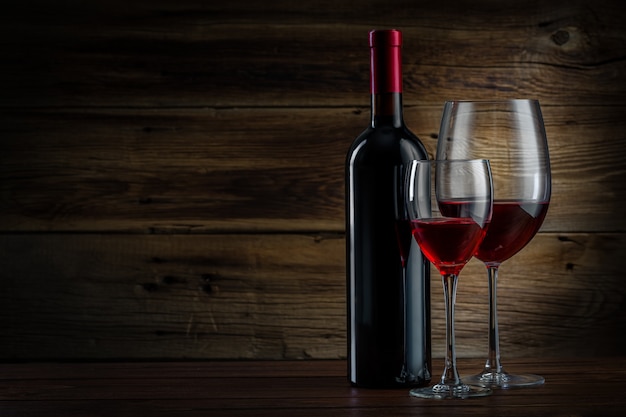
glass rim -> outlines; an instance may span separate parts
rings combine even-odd
[[[539,99],[533,98],[514,98],[510,99],[455,99],[445,100],[445,103],[473,103],[486,104],[501,103],[524,102],[528,102],[539,103]]]
[[[470,163],[468,162],[475,163],[486,163],[484,162],[490,163],[490,160],[485,158],[475,158],[471,159],[427,159],[429,160],[421,159],[413,159],[408,162],[427,163],[431,164],[434,163],[446,163],[459,162]]]

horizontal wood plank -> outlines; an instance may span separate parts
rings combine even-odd
[[[512,369],[539,372],[547,381],[541,387],[512,390],[497,390],[489,397],[460,401],[440,401],[419,399],[409,396],[406,389],[377,390],[352,388],[346,379],[346,361],[259,361],[213,362],[79,363],[50,364],[46,363],[12,364],[2,366],[7,375],[0,375],[0,406],[5,417],[56,416],[110,416],[123,417],[149,414],[155,416],[204,416],[208,414],[224,416],[342,416],[355,414],[386,417],[455,415],[468,417],[490,415],[553,417],[572,415],[583,417],[622,416],[625,399],[621,395],[626,384],[625,361],[622,356],[608,359],[581,360],[576,358],[536,358],[511,361]],[[458,368],[465,370],[480,369],[481,361],[474,359],[461,359]],[[437,369],[443,368],[442,360],[435,360],[434,364]]]
[[[184,107],[221,106],[317,106],[358,105],[367,99],[368,71],[367,31],[376,27],[397,27],[403,30],[406,104],[438,104],[449,98],[513,97],[530,96],[551,104],[602,105],[621,101],[626,92],[623,74],[626,69],[626,34],[622,29],[626,13],[618,1],[533,1],[529,3],[454,0],[445,2],[421,1],[388,1],[383,14],[375,2],[342,3],[277,1],[262,5],[252,0],[238,1],[230,5],[219,2],[176,1],[124,2],[103,0],[81,4],[71,1],[46,2],[38,1],[11,5],[4,10],[1,31],[3,51],[0,106],[113,106]]]
[[[344,166],[347,149],[355,136],[368,124],[369,110],[341,109],[261,109],[139,110],[119,109],[15,110],[6,112],[7,118],[0,126],[0,230],[5,232],[60,231],[203,233],[233,231],[329,231],[342,232],[344,228]],[[552,203],[543,227],[543,231],[626,231],[626,217],[619,215],[626,204],[626,120],[617,113],[626,111],[626,107],[607,107],[545,106],[544,113],[551,154],[553,181]],[[419,106],[406,109],[407,124],[420,136],[432,155],[435,148],[441,106]]]
[[[345,356],[345,287],[344,238],[340,235],[72,235],[20,235],[0,235],[0,277],[4,285],[0,297],[0,318],[5,325],[0,338],[0,357],[13,359],[98,358],[234,359],[239,358],[280,359],[341,358]],[[563,234],[541,233],[522,252],[502,266],[500,284],[501,343],[504,357],[579,355],[614,356],[626,348],[622,335],[626,321],[620,261],[625,255],[626,237],[622,234]],[[487,294],[485,269],[473,260],[461,274],[458,297],[457,337],[459,357],[481,357],[485,355],[487,328]],[[437,275],[432,280],[433,349],[436,356],[443,355],[444,323],[442,293]]]

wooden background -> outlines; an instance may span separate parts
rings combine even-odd
[[[3,6],[0,24],[0,360],[99,359],[222,359],[345,358],[344,158],[351,141],[369,122],[368,59],[367,33],[370,29],[395,27],[403,30],[405,120],[433,153],[444,99],[538,98],[542,105],[552,158],[553,198],[544,226],[531,244],[502,267],[499,296],[503,357],[619,355],[625,351],[626,311],[623,265],[626,254],[626,78],[626,14],[620,0],[470,0],[270,1],[118,0],[45,2],[41,0]],[[484,268],[475,260],[461,274],[458,298],[457,337],[459,357],[483,357],[486,352],[487,291]],[[433,287],[433,347],[435,356],[443,356],[443,295],[436,275]]]

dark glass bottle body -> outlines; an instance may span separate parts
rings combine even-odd
[[[395,387],[426,385],[430,380],[431,368],[430,313],[430,268],[411,234],[410,223],[404,213],[404,168],[411,159],[428,159],[425,148],[416,136],[405,126],[402,115],[402,96],[400,92],[377,92],[372,94],[372,123],[353,143],[347,155],[346,168],[347,293],[348,319],[348,376],[352,385],[367,387]]]

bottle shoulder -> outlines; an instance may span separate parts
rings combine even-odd
[[[397,161],[404,161],[414,159],[428,159],[428,155],[425,147],[418,137],[404,125],[400,127],[386,126],[368,127],[354,140],[347,154],[348,162],[354,163],[358,161],[381,161],[391,159]]]

